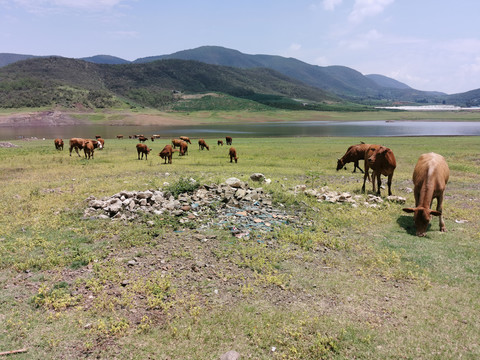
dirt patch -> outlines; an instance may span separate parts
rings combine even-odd
[[[16,127],[45,126],[52,126],[75,125],[86,123],[84,121],[76,119],[67,113],[59,111],[41,111],[43,112],[21,113],[6,115],[0,115],[0,126]]]

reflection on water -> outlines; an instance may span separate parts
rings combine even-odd
[[[23,137],[33,137],[53,139],[57,137],[66,138],[76,137],[91,138],[98,134],[107,139],[114,138],[118,135],[123,135],[127,139],[129,135],[140,134],[147,136],[158,134],[165,138],[171,138],[183,135],[193,137],[220,138],[233,134],[237,137],[274,137],[297,136],[329,136],[336,137],[351,136],[375,137],[404,136],[480,136],[480,122],[440,122],[418,121],[355,121],[343,122],[321,121],[299,121],[291,122],[208,125],[188,126],[120,126],[98,125],[59,126],[51,127],[0,127],[0,140],[17,139]]]

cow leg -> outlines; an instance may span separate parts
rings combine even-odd
[[[378,172],[377,177],[377,184],[378,186],[377,191],[377,195],[380,196],[381,194],[381,172]],[[375,193],[375,190],[374,191]]]
[[[75,147],[75,150],[78,156],[81,157],[79,153],[79,151],[78,147]]]
[[[69,149],[70,156],[71,156],[73,148],[71,145]]]
[[[440,230],[441,232],[445,232],[447,231],[446,228],[445,223],[443,219],[443,192],[441,195],[437,197],[437,208],[435,209],[441,213],[439,217],[439,224]]]
[[[388,193],[390,197],[392,194],[391,190],[391,186],[392,182],[393,174],[392,174],[388,176]]]
[[[365,192],[365,185],[367,177],[369,177],[368,174],[368,170],[366,170],[364,174],[363,184],[362,187],[361,191],[364,192]]]
[[[148,154],[145,154],[146,159],[147,161]]]

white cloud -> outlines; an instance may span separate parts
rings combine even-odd
[[[370,43],[377,41],[383,37],[381,33],[374,29],[372,29],[366,33],[360,34],[352,39],[346,40],[340,43],[342,46],[352,50],[366,49],[372,44]]]
[[[355,0],[354,8],[353,9],[349,16],[349,20],[354,23],[358,23],[362,22],[365,18],[378,15],[383,12],[386,7],[394,2],[394,0]]]
[[[341,4],[343,0],[323,0],[323,5],[324,9],[329,11],[333,11],[335,8],[336,7]]]

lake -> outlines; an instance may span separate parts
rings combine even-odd
[[[348,121],[344,122],[334,121],[297,121],[293,122],[281,122],[185,126],[128,126],[88,125],[41,127],[0,127],[0,140],[11,140],[26,137],[32,137],[52,139],[58,137],[66,139],[73,137],[93,138],[97,134],[107,139],[114,138],[121,133],[127,139],[128,135],[141,134],[147,136],[158,134],[165,138],[173,138],[183,135],[195,138],[199,137],[221,139],[228,135],[239,137],[272,137],[307,136],[321,137],[325,136],[340,137],[380,137],[403,136],[480,136],[480,122],[452,122],[446,121],[442,122],[428,121]]]

